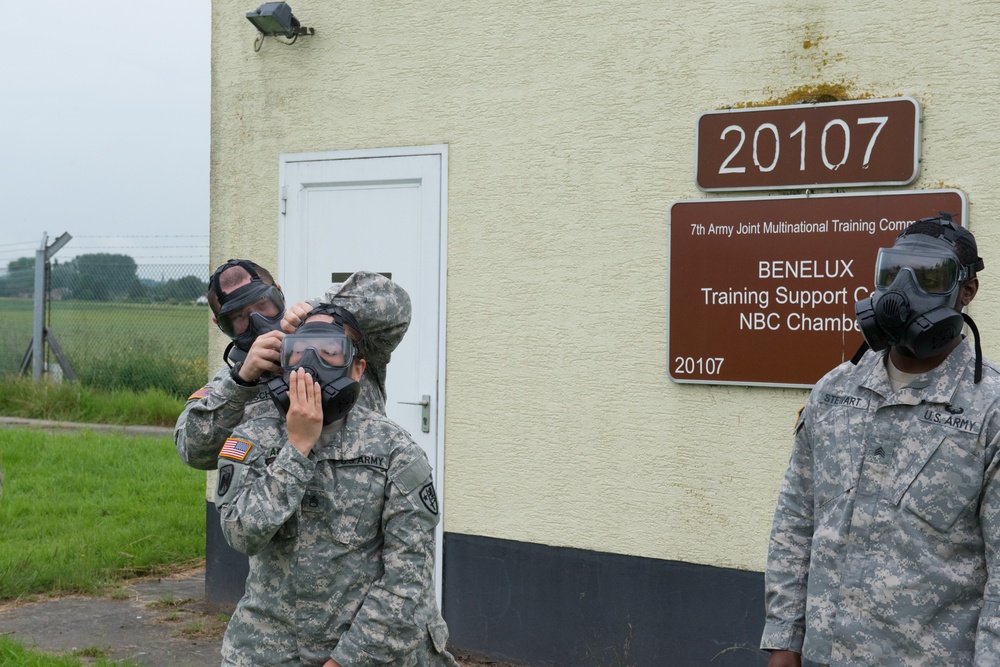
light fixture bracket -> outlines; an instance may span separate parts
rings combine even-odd
[[[257,29],[259,33],[255,49],[259,49],[259,45],[263,37],[272,36],[283,36],[294,41],[300,36],[315,35],[315,29],[301,25],[299,20],[293,14],[290,6],[285,2],[268,2],[259,6],[256,10],[246,13],[246,17]]]

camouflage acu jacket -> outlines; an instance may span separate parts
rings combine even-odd
[[[341,306],[354,314],[368,339],[367,360],[368,368],[362,378],[358,404],[385,414],[385,373],[392,352],[398,346],[410,324],[411,308],[409,296],[402,287],[379,274],[367,272],[356,272],[344,282],[331,286],[322,300]],[[270,397],[265,384],[250,387],[239,385],[230,377],[229,368],[224,366],[209,383],[190,396],[176,424],[174,434],[177,451],[183,461],[194,468],[208,470],[215,468],[219,450],[239,422],[263,416],[275,416],[279,414]]]
[[[793,451],[776,507],[765,579],[767,616],[761,648],[794,650],[813,660],[831,665],[980,666],[1000,664],[1000,488],[997,478],[1000,425],[1000,373],[987,361],[981,384],[973,384],[974,357],[968,341],[963,341],[940,366],[895,393],[889,381],[882,353],[868,352],[856,367],[847,362],[830,372],[813,388],[796,428]]]
[[[238,426],[220,454],[217,499],[225,539],[235,548],[251,556],[245,594],[229,624],[222,649],[226,665],[244,667],[261,665],[321,667],[330,657],[346,667],[381,665],[458,667],[446,649],[447,628],[437,608],[434,592],[434,530],[439,517],[430,466],[424,453],[401,428],[383,416],[356,405],[339,430],[328,428],[307,458],[287,441],[284,420],[263,416]]]

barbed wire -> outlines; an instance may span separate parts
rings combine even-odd
[[[99,235],[88,235],[74,236],[73,239],[98,239],[121,238],[209,238],[209,234],[186,234],[184,235]]]
[[[207,253],[204,257],[198,256],[131,256],[134,261],[142,260],[148,264],[152,260],[156,260],[162,263],[167,264],[189,263],[193,264],[208,263],[208,256]],[[183,262],[179,260],[192,260],[189,262]]]
[[[151,263],[176,264],[180,263],[201,264],[208,264],[209,256],[207,252],[205,254],[191,255],[128,255],[137,263]],[[0,269],[6,270],[11,262],[22,259],[30,259],[34,263],[34,256],[20,255],[5,256],[0,253]],[[62,258],[57,256],[51,261],[55,264],[66,264],[72,261],[75,257]],[[107,254],[128,254],[108,252]]]
[[[92,254],[110,254],[127,255],[135,259],[162,259],[169,262],[174,262],[179,259],[189,258],[198,260],[199,261],[208,259],[208,253],[207,248],[204,253],[194,253],[168,254],[160,253],[153,255],[136,255],[125,252],[121,252],[117,247],[110,249],[95,249],[93,253],[87,252],[62,255],[60,254],[53,257],[52,261],[62,263],[70,261],[76,257],[81,255]],[[35,254],[13,253],[7,254],[0,252],[0,261],[4,261],[28,258],[34,261]]]
[[[105,253],[110,254],[131,254],[123,251],[136,251],[157,250],[156,255],[148,255],[134,256],[133,259],[163,258],[169,260],[173,260],[185,258],[194,258],[207,260],[210,248],[208,244],[181,244],[116,243],[112,244],[86,244],[82,246],[75,244],[66,247],[61,254],[65,257],[70,258],[83,254]],[[33,257],[37,249],[36,244],[12,244],[0,244],[0,262],[5,262],[26,257]],[[190,240],[190,236],[165,236],[159,237],[153,236],[132,237],[145,239],[158,238],[182,238]],[[118,239],[123,237],[106,237]],[[173,251],[187,251],[177,253]]]
[[[194,248],[208,250],[209,234],[185,234],[183,235],[87,235],[75,236],[71,239],[72,249],[77,250],[81,249],[80,241],[98,241],[101,248],[113,247],[118,248],[126,247],[133,248]],[[27,250],[37,250],[40,246],[39,240],[23,241],[0,243],[0,248],[23,248]],[[196,243],[163,245],[158,239],[182,239]],[[121,243],[120,239],[158,240],[154,243]],[[89,249],[96,246],[92,243],[83,243],[83,249]],[[113,239],[114,243],[108,244],[109,240]],[[204,238],[204,243],[198,242]]]
[[[203,234],[184,234],[162,235],[151,234],[133,235],[118,234],[100,235],[73,235],[73,239],[100,239],[123,238],[209,238],[209,233]],[[23,243],[38,244],[38,239],[31,241],[15,242],[18,243]],[[46,234],[51,238],[58,238],[50,234]]]

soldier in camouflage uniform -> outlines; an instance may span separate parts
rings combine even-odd
[[[992,363],[982,361],[977,334],[975,350],[961,334],[963,316],[976,334],[974,324],[959,312],[978,291],[976,272],[984,267],[971,234],[944,217],[917,221],[878,257],[875,295],[857,304],[859,323],[870,351],[830,371],[813,389],[795,427],[794,447],[775,511],[766,574],[766,623],[760,648],[771,650],[770,667],[800,666],[802,656],[826,665],[972,666],[1000,665],[1000,485],[996,478],[1000,463],[1000,374]],[[902,301],[907,317],[887,317]]]
[[[235,426],[245,419],[275,413],[265,380],[281,370],[276,361],[283,331],[271,331],[257,337],[247,351],[245,360],[232,366],[224,365],[208,384],[191,395],[176,424],[174,434],[177,451],[184,462],[197,469],[210,470],[215,469],[219,450]],[[392,352],[402,339],[410,323],[411,309],[409,296],[399,285],[379,274],[367,272],[355,272],[345,282],[333,284],[322,299],[351,311],[365,329],[368,340],[368,367],[361,383],[360,404],[378,412],[385,413],[385,372]],[[237,265],[220,274],[220,293],[233,293],[253,281],[244,267]],[[300,317],[320,300],[293,305],[287,312],[281,326],[290,332],[297,325]],[[243,261],[258,273],[261,281],[268,285],[274,284],[270,274],[260,266],[245,260],[231,260],[227,264]],[[219,300],[210,287],[210,305],[217,318],[219,313]],[[233,284],[224,282],[221,277],[230,277],[230,271],[242,277]],[[260,307],[253,304],[247,310]]]
[[[379,665],[459,667],[445,647],[448,629],[437,608],[434,591],[434,530],[439,518],[430,465],[423,451],[400,426],[359,404],[325,420],[321,387],[308,372],[285,363],[289,372],[287,419],[280,414],[257,415],[236,427],[220,454],[217,501],[223,532],[230,545],[251,557],[246,591],[230,622],[223,642],[223,667],[358,667]],[[343,370],[356,380],[363,376],[363,358]],[[316,321],[336,321],[327,314],[309,316],[300,332]],[[356,343],[360,338],[350,325],[344,327]],[[292,347],[297,337],[289,335],[284,342]]]

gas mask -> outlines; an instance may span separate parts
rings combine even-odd
[[[248,351],[257,337],[265,333],[280,329],[281,318],[284,312],[284,304],[281,292],[277,287],[259,283],[257,287],[244,295],[237,301],[230,301],[221,309],[217,318],[220,330],[231,338],[234,345],[241,350]],[[249,285],[237,289],[232,296],[244,289],[253,285]],[[271,316],[264,313],[277,311],[277,315]],[[266,287],[261,291],[260,287]],[[256,308],[261,308],[262,312]]]
[[[960,264],[952,242],[944,236],[936,238],[925,234],[900,236],[892,248],[880,248],[876,264],[876,288],[873,295],[856,303],[855,310],[863,336],[871,349],[878,351],[895,346],[901,347],[921,359],[932,357],[946,349],[961,333],[964,322],[963,315],[956,308],[961,284],[975,275],[975,269]]]
[[[232,342],[227,348],[224,357],[229,361],[242,361],[258,336],[268,332],[278,330],[285,307],[282,291],[276,286],[265,283],[250,264],[243,260],[231,260],[218,268],[210,282],[210,289],[214,290],[221,306],[216,317],[219,328]],[[233,266],[240,266],[250,275],[251,281],[228,294],[223,293],[218,284],[220,273]]]
[[[280,351],[282,375],[268,382],[268,388],[275,404],[283,414],[287,413],[290,402],[288,394],[291,373],[300,368],[305,369],[320,386],[323,411],[323,424],[329,424],[346,416],[353,407],[360,393],[360,385],[351,375],[353,364],[359,353],[358,348],[346,332],[342,324],[312,321],[306,321],[292,334],[287,335],[283,338]],[[322,311],[322,306],[312,312]]]

